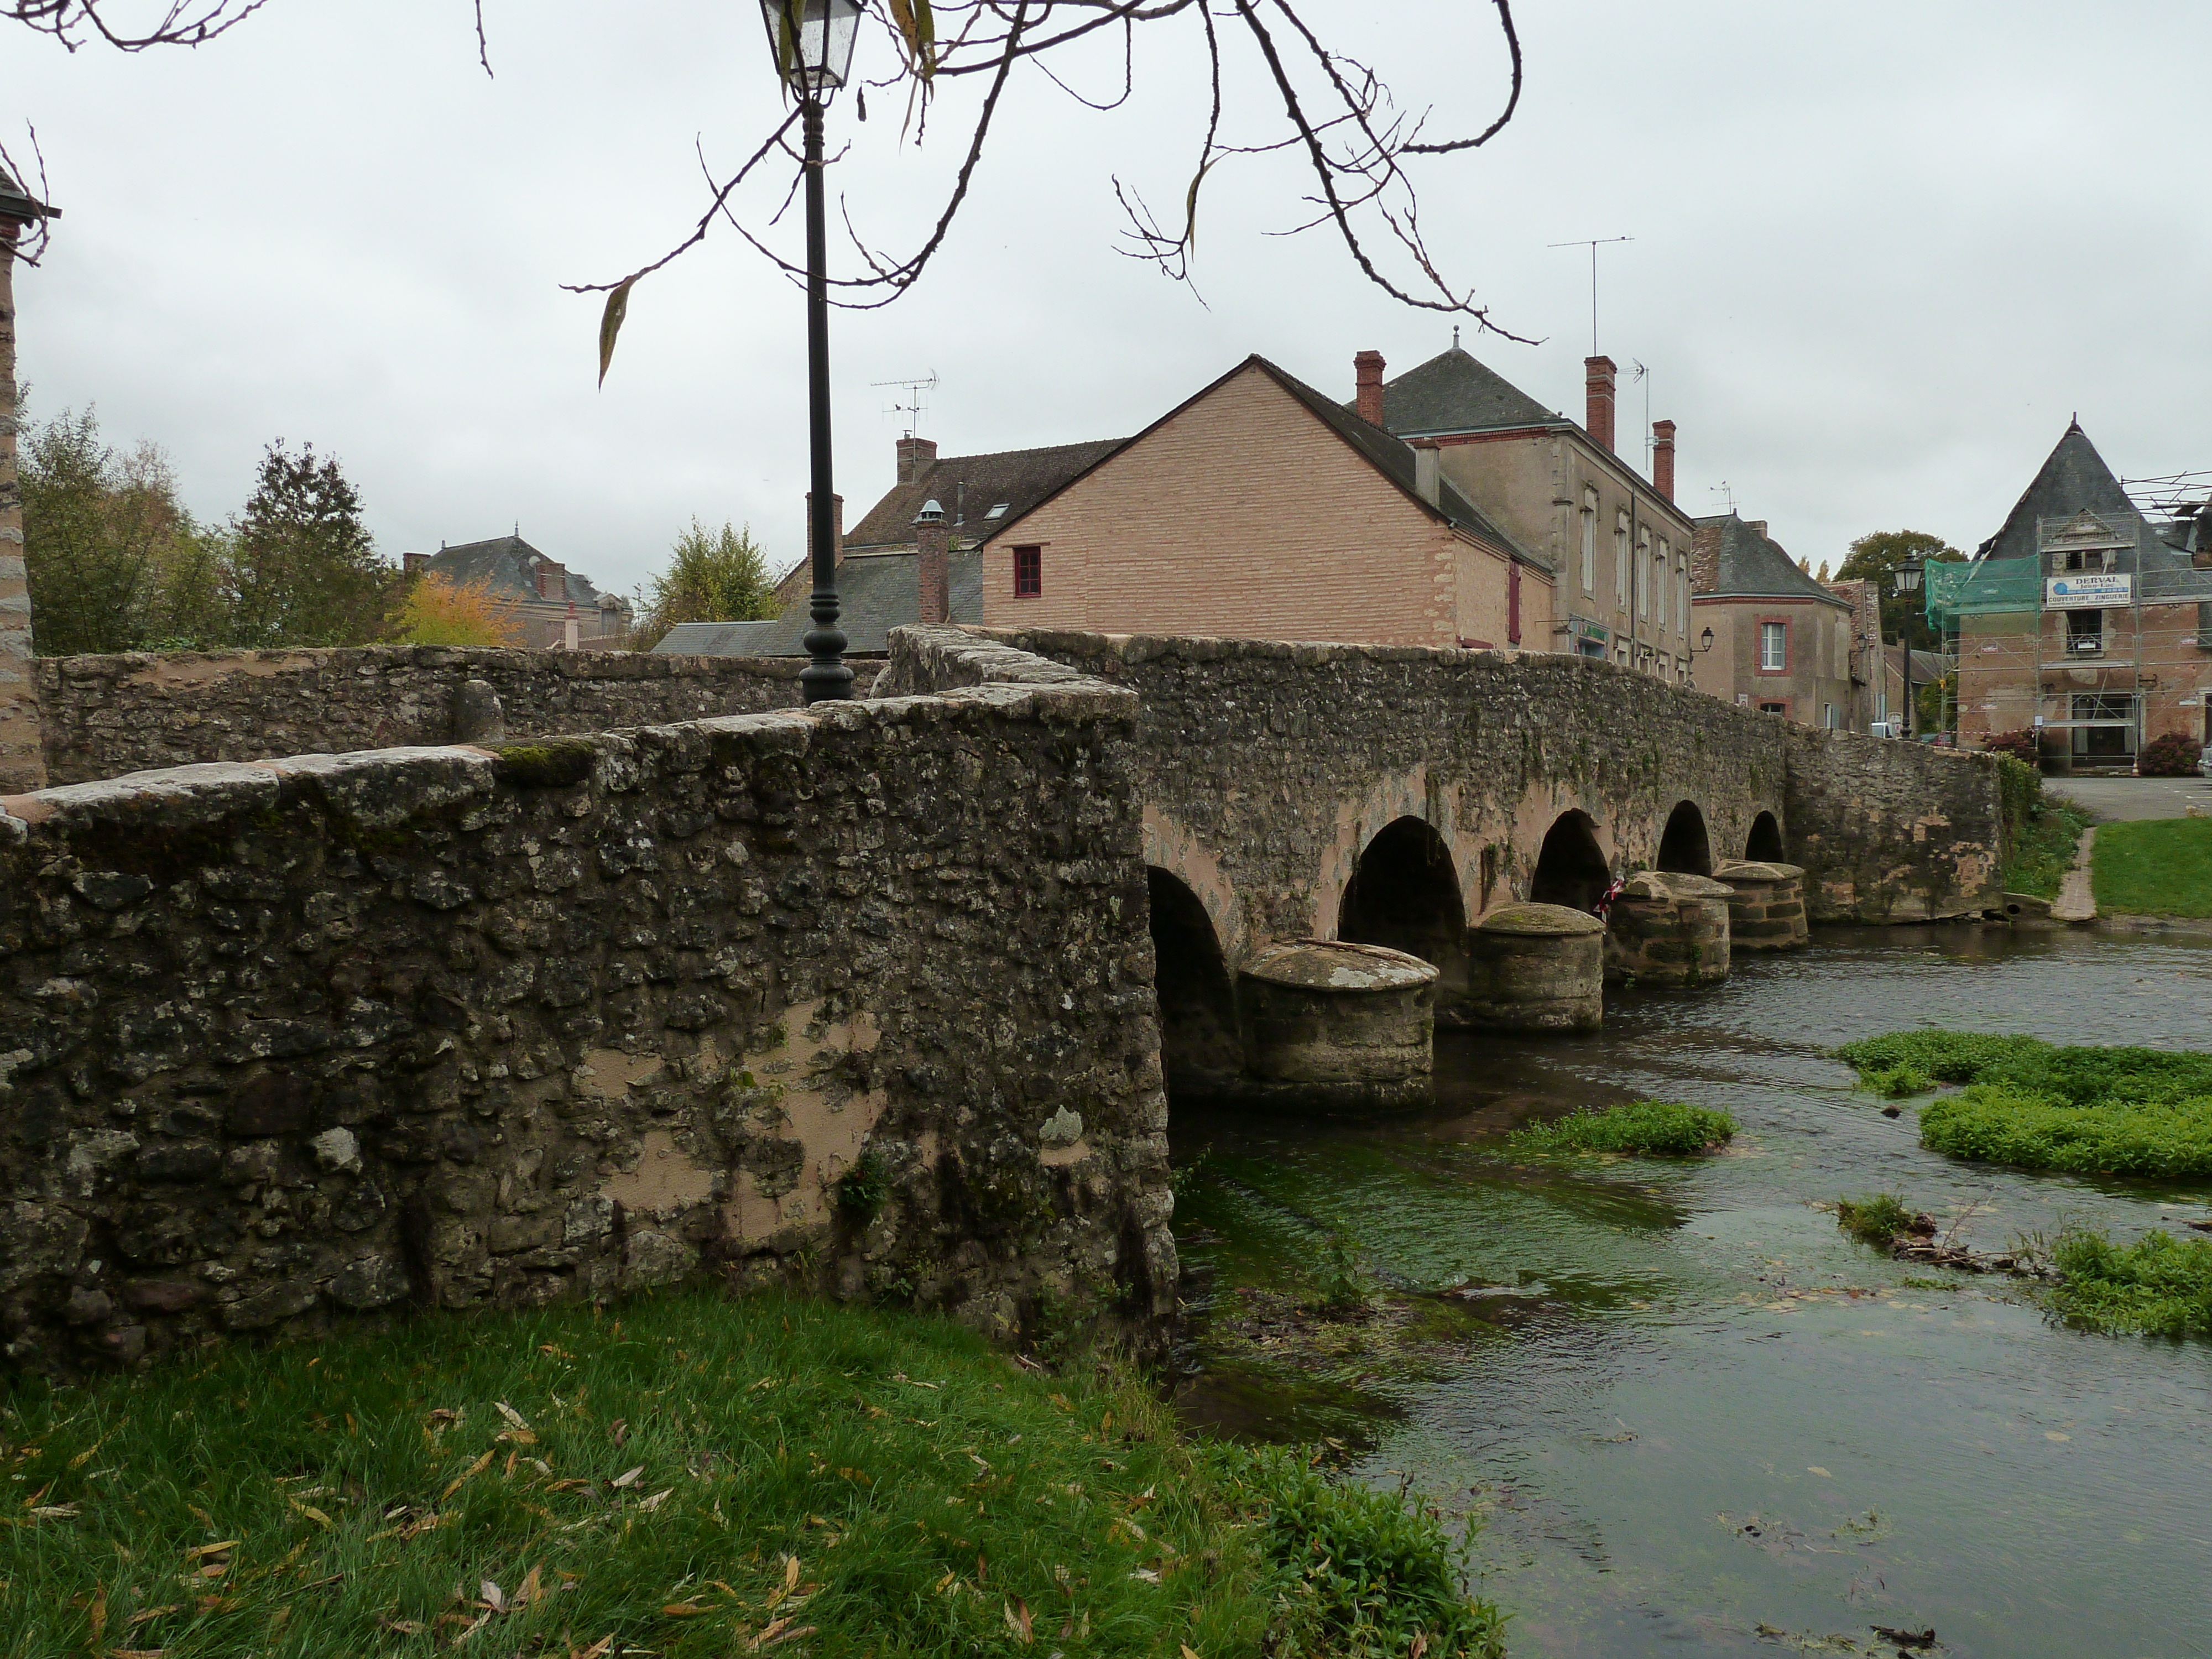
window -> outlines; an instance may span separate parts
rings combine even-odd
[[[1668,573],[1671,549],[1668,540],[1662,537],[1657,544],[1658,550],[1655,560],[1653,579],[1656,593],[1658,626],[1663,631],[1668,625],[1669,599]]]
[[[1679,605],[1678,613],[1680,625],[1686,636],[1689,631],[1692,617],[1691,593],[1686,562],[1678,559],[1676,565],[1676,586]]]
[[[1012,550],[1015,597],[1035,597],[1042,594],[1042,546],[1017,546]]]
[[[1759,624],[1760,672],[1785,672],[1787,667],[1787,624],[1780,622],[1766,622]]]
[[[1757,705],[1759,712],[1786,717],[1788,714],[1788,705],[1786,702],[1779,701],[1762,701]]]
[[[2136,718],[2136,698],[2131,694],[2074,694],[2070,699],[2072,717],[2076,723],[2070,731],[2070,751],[2076,759],[2118,761],[2134,755]],[[2103,724],[2086,725],[2080,723],[2094,721]]]
[[[2101,610],[2070,610],[2066,612],[2067,635],[2066,643],[2069,654],[2098,655],[2103,649],[2103,623]]]
[[[1584,489],[1580,516],[1581,587],[1585,593],[1595,593],[1595,529],[1598,508],[1598,497],[1595,490]]]
[[[1821,708],[1822,714],[1821,723],[1823,728],[1830,730],[1838,729],[1836,706],[1830,703],[1822,703]]]
[[[1835,628],[1836,672],[1838,678],[1848,678],[1850,672],[1850,643],[1847,621],[1838,619]]]
[[[984,515],[986,520],[995,520],[1004,516],[1009,508],[1010,503],[1002,501],[993,505]]]
[[[1625,610],[1629,601],[1630,570],[1630,538],[1629,515],[1626,510],[1618,510],[1615,532],[1616,603]]]
[[[1651,596],[1649,583],[1645,582],[1638,596],[1637,610],[1639,618],[1649,618]],[[1651,537],[1649,526],[1639,529],[1638,538],[1638,553],[1648,559],[1650,552]]]

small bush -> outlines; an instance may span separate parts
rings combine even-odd
[[[1269,1651],[1342,1656],[1342,1659],[1386,1659],[1419,1651],[1437,1659],[1504,1659],[1505,1618],[1494,1605],[1464,1592],[1465,1547],[1452,1545],[1435,1510],[1364,1486],[1334,1482],[1291,1452],[1278,1450],[1256,1453],[1253,1483],[1269,1506],[1261,1525],[1262,1547],[1279,1574],[1285,1613]]]
[[[2023,729],[2007,732],[1992,734],[1985,740],[1985,748],[1990,751],[2007,755],[2032,767],[2040,767],[2040,742],[2038,733],[2033,729]]]
[[[865,1149],[851,1168],[831,1185],[837,1207],[857,1225],[864,1227],[882,1211],[890,1194],[890,1171],[874,1148]]]
[[[2104,1331],[2168,1336],[2212,1335],[2212,1240],[2179,1240],[2163,1231],[2151,1231],[2129,1247],[2116,1246],[2106,1235],[2081,1229],[2069,1229],[2060,1235],[2052,1249],[2052,1263],[2062,1276],[2059,1284],[2045,1294],[2045,1305],[2063,1316]]]
[[[1667,1155],[1694,1155],[1732,1138],[1738,1126],[1727,1114],[1681,1103],[1644,1101],[1595,1111],[1579,1112],[1548,1123],[1527,1127],[1508,1137],[1508,1146],[1520,1152],[1630,1152]]]
[[[1879,1249],[1887,1249],[1898,1235],[1907,1231],[1914,1217],[1899,1195],[1878,1194],[1855,1200],[1839,1198],[1837,1202],[1838,1222],[1842,1230],[1861,1242]]]
[[[2138,757],[2138,775],[2148,777],[2181,777],[2196,775],[2202,745],[2185,732],[2168,732],[2144,744]]]
[[[1890,1098],[1902,1098],[1929,1091],[1936,1087],[1936,1079],[1907,1062],[1870,1072],[1861,1075],[1859,1087]]]

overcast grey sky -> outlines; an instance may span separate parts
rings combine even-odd
[[[719,163],[741,155],[776,107],[753,0],[485,0],[495,79],[477,68],[466,0],[281,0],[211,46],[129,57],[0,33],[0,120],[11,150],[35,123],[63,220],[48,263],[18,277],[21,365],[37,417],[94,403],[111,440],[162,444],[197,514],[218,517],[240,505],[266,441],[306,439],[343,458],[387,555],[508,530],[612,588],[635,587],[690,516],[751,523],[779,569],[800,556],[805,469],[803,315],[799,294],[727,233],[640,287],[605,390],[593,385],[597,303],[558,284],[618,276],[677,240],[704,204],[694,139]],[[1579,416],[1590,304],[1588,254],[1547,246],[1576,237],[1633,236],[1601,255],[1600,347],[1651,368],[1650,413],[1680,423],[1680,498],[1693,512],[1719,511],[1718,485],[1815,566],[1869,529],[1915,526],[1968,548],[1993,532],[2073,412],[2123,477],[2212,466],[2212,247],[2203,185],[2212,155],[2212,8],[2201,4],[1522,3],[1528,85],[1516,120],[1492,146],[1425,174],[1425,218],[1443,263],[1536,346],[1468,336],[1468,347],[1540,400]],[[1401,307],[1364,283],[1331,235],[1268,236],[1297,217],[1296,172],[1257,161],[1217,167],[1200,209],[1200,301],[1115,249],[1116,172],[1172,205],[1186,183],[1201,97],[1188,28],[1166,27],[1139,51],[1139,96],[1115,113],[1089,112],[1032,73],[1022,76],[950,245],[920,287],[888,309],[834,321],[839,483],[853,519],[889,483],[898,421],[872,382],[938,373],[922,432],[954,453],[1127,434],[1255,350],[1346,398],[1354,350],[1379,348],[1397,373],[1449,344],[1450,320]],[[1310,12],[1454,127],[1486,122],[1504,88],[1504,52],[1476,5],[1386,8],[1315,0]],[[948,121],[917,156],[880,102],[863,130],[841,106],[831,124],[862,143],[832,178],[870,226],[917,223],[953,157]],[[1247,73],[1232,88],[1243,137],[1266,131],[1267,102]],[[1110,55],[1078,66],[1089,88],[1116,79]],[[1623,428],[1642,422],[1643,389],[1623,392]]]

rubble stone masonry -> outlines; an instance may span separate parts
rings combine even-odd
[[[0,801],[0,1338],[8,1367],[67,1374],[188,1346],[216,1333],[295,1333],[404,1309],[524,1304],[659,1283],[705,1269],[939,1308],[1002,1336],[1050,1310],[1121,1308],[1144,1330],[1172,1305],[1176,1273],[1133,744],[1135,697],[1068,669],[957,637],[938,647],[942,693],[622,730],[582,738],[188,766]]]
[[[130,654],[45,659],[36,664],[45,714],[45,765],[52,781],[70,784],[154,768],[307,752],[332,753],[441,743],[473,734],[454,720],[463,688],[473,679],[491,688],[510,738],[588,732],[799,706],[799,659],[676,656],[623,652],[568,652],[398,646],[349,648]],[[872,665],[859,664],[856,690],[865,696]]]

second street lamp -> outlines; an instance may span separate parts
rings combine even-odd
[[[801,103],[806,244],[811,475],[809,532],[813,592],[809,605],[812,626],[802,641],[811,658],[800,676],[806,703],[850,697],[854,674],[842,658],[847,639],[840,628],[833,520],[833,478],[828,347],[825,207],[823,171],[823,111],[830,95],[846,83],[860,16],[859,0],[761,0],[778,78]]]
[[[1905,694],[1905,732],[1908,738],[1916,735],[1917,711],[1915,707],[1911,621],[1909,615],[1901,627]],[[1892,568],[1894,592],[1899,596],[1909,596],[1920,591],[1923,571],[1923,561],[1906,559]]]

